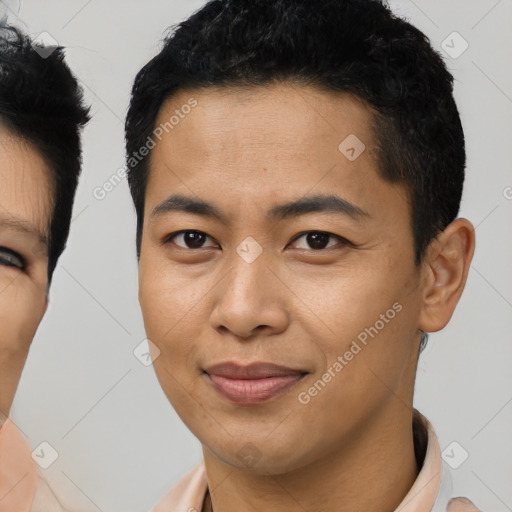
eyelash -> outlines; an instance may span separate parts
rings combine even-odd
[[[21,270],[25,270],[26,266],[25,259],[21,255],[10,249],[0,246],[0,266],[5,266],[10,267]]]
[[[300,232],[292,241],[292,243],[298,240],[304,236],[310,234],[315,234],[326,235],[332,238],[336,238],[344,246],[356,247],[355,245],[348,240],[340,236],[333,234],[329,232],[314,230]],[[174,237],[187,233],[193,233],[205,236],[213,240],[214,239],[202,231],[194,230],[182,230],[170,234],[165,237],[162,243],[165,244],[169,244]],[[196,251],[204,248],[203,247],[197,248],[191,248],[187,247],[177,246],[178,248],[186,250]],[[309,249],[311,251],[319,252],[324,251],[331,249],[336,246],[333,246],[320,249]],[[308,250],[308,249],[298,249],[301,250]]]

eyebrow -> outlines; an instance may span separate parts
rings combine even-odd
[[[36,239],[47,247],[49,242],[48,236],[41,231],[28,221],[15,216],[9,213],[0,213],[0,228],[5,228],[19,233],[26,234],[36,238]]]
[[[267,216],[270,221],[281,221],[290,218],[294,218],[311,213],[334,213],[358,221],[364,218],[371,218],[370,214],[359,207],[338,196],[332,195],[317,195],[305,197],[279,205],[274,206],[268,211]],[[150,217],[153,218],[172,211],[179,211],[216,219],[228,226],[229,221],[225,215],[214,205],[203,200],[191,198],[178,194],[170,196],[155,207]]]

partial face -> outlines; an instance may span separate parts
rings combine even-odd
[[[0,420],[8,414],[30,345],[46,307],[47,299],[47,268],[48,262],[46,241],[51,210],[51,195],[48,170],[43,160],[31,146],[17,137],[13,136],[0,124],[0,327]]]
[[[156,126],[167,124],[167,132],[152,150],[140,260],[140,300],[148,337],[161,352],[153,364],[162,388],[179,415],[211,455],[238,468],[248,467],[245,455],[256,455],[259,459],[253,470],[276,475],[312,463],[348,447],[360,431],[385,411],[399,411],[411,398],[420,333],[418,329],[420,269],[415,267],[409,205],[405,192],[378,177],[369,108],[349,95],[326,93],[310,88],[281,84],[269,88],[196,90],[177,94],[162,107]],[[177,109],[181,119],[169,128]]]

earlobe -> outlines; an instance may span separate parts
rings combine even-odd
[[[475,247],[475,240],[474,227],[467,219],[459,218],[449,224],[445,230],[437,236],[430,246],[424,261],[426,276],[424,280],[422,302],[418,328],[426,332],[435,332],[444,328],[451,318],[465,285]]]

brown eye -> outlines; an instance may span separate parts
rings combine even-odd
[[[170,235],[165,239],[165,243],[170,243],[173,239],[180,240],[181,244],[174,242],[173,243],[179,247],[186,249],[198,249],[203,248],[203,243],[204,245],[206,239],[211,238],[203,232],[190,230],[185,230]],[[210,245],[205,247],[211,247]]]
[[[302,249],[323,250],[331,247],[341,242],[342,245],[350,245],[350,242],[343,238],[333,234],[327,232],[317,231],[310,231],[300,235],[294,240],[295,245],[297,241],[304,238],[306,243],[309,246],[296,247],[297,248]],[[329,244],[330,239],[334,242]]]

